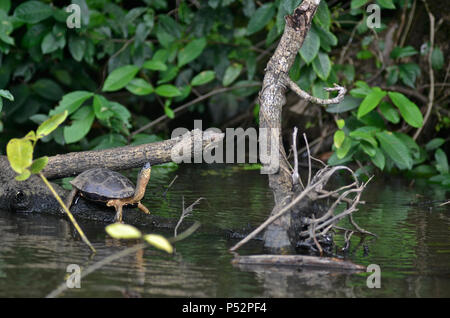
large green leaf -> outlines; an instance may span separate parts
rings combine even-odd
[[[222,82],[224,87],[229,85],[237,79],[241,72],[243,65],[238,63],[234,63],[227,67],[227,68],[225,71],[225,73]]]
[[[193,86],[198,86],[203,85],[212,81],[215,77],[215,72],[211,70],[206,70],[208,71],[203,71],[198,74],[192,79],[191,84]]]
[[[173,97],[180,96],[181,94],[180,90],[176,87],[172,85],[168,84],[166,84],[164,85],[158,86],[155,90],[156,94],[157,94],[164,97]]]
[[[333,139],[335,147],[339,149],[342,145],[345,139],[345,135],[344,131],[340,130],[337,130],[334,135]]]
[[[53,9],[47,4],[40,1],[28,1],[23,3],[16,7],[14,12],[14,16],[19,20],[26,23],[31,24],[37,23],[50,17],[53,13]]]
[[[320,39],[317,33],[314,28],[311,28],[306,37],[300,50],[300,54],[305,62],[308,64],[316,57],[319,51],[320,45]]]
[[[445,139],[441,138],[435,138],[431,140],[425,145],[425,150],[427,151],[431,151],[436,149],[438,148],[445,143]]]
[[[385,157],[381,149],[377,147],[375,149],[375,156],[371,157],[370,158],[374,165],[378,167],[381,170],[383,170],[385,166]]]
[[[330,113],[341,113],[357,108],[361,103],[362,99],[353,97],[354,96],[346,95],[342,101],[340,103],[336,104],[332,104],[327,107],[326,106],[326,111]]]
[[[68,115],[68,111],[66,110],[63,112],[55,115],[43,122],[38,128],[36,132],[36,134],[38,138],[49,135],[51,133],[62,123],[65,121]]]
[[[351,3],[351,8],[354,9],[358,8],[364,5],[368,2],[370,1],[368,0],[352,0]]]
[[[313,68],[318,77],[325,81],[326,81],[330,73],[331,69],[331,62],[327,53],[319,52],[316,57],[312,62]]]
[[[85,53],[86,48],[87,44],[85,39],[80,37],[71,36],[69,39],[68,45],[69,51],[74,59],[79,62],[82,60]]]
[[[440,70],[444,65],[444,57],[442,52],[438,47],[434,47],[431,58],[432,64],[432,68],[436,70]]]
[[[415,87],[415,82],[418,75],[420,75],[420,67],[415,63],[408,63],[404,64],[400,64],[398,67],[399,71],[399,75],[404,84],[405,84],[413,88]]]
[[[72,125],[64,127],[64,138],[67,144],[72,143],[78,142],[87,135],[90,130],[95,117],[94,109],[90,106],[84,106],[78,110],[71,117],[72,121]]]
[[[275,14],[275,7],[273,3],[266,3],[257,9],[250,19],[247,29],[247,35],[250,35],[259,31],[270,21]]]
[[[423,117],[421,112],[417,105],[411,101],[404,95],[402,93],[394,92],[389,92],[388,94],[395,106],[397,106],[404,120],[410,125],[416,128],[422,127],[423,123]]]
[[[439,148],[439,149],[436,150],[435,154],[436,164],[436,168],[441,174],[445,174],[449,173],[449,169],[447,156],[443,150]]]
[[[115,91],[120,89],[126,86],[135,76],[139,70],[139,67],[132,65],[127,65],[118,68],[111,72],[106,79],[103,87],[102,91]]]
[[[33,147],[31,141],[25,138],[13,138],[8,142],[6,150],[7,152],[7,157],[10,163],[12,169],[16,172],[20,174],[24,172],[27,168],[31,166],[32,162],[33,152]]]
[[[94,95],[94,93],[86,91],[74,91],[63,96],[63,97],[59,104],[55,109],[50,112],[50,115],[54,114],[61,113],[65,110],[67,110],[69,115],[76,111],[85,101]]]
[[[408,147],[398,138],[390,132],[386,131],[376,133],[376,136],[383,150],[393,161],[397,166],[400,170],[407,169],[411,169],[413,164],[413,160],[410,154]]]
[[[130,81],[126,87],[127,90],[134,94],[139,96],[151,94],[154,90],[153,86],[150,83],[145,80],[141,78],[135,78]]]
[[[358,119],[362,117],[374,109],[386,95],[386,92],[382,90],[378,87],[373,87],[370,93],[364,98],[359,107],[357,115]]]
[[[380,103],[379,108],[380,111],[383,116],[389,121],[395,124],[399,123],[400,121],[400,117],[398,113],[395,109],[390,103],[384,101]]]
[[[197,58],[203,51],[206,46],[207,43],[205,38],[200,38],[192,41],[182,49],[178,51],[178,67],[181,67],[187,64]]]

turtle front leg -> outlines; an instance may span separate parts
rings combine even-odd
[[[150,214],[150,211],[140,202],[139,201],[137,206],[139,210],[140,209],[143,212],[147,214]]]
[[[114,222],[123,223],[122,216],[123,218],[123,214],[122,212],[124,203],[119,200],[111,200],[107,202],[107,206],[112,206],[115,208],[116,212],[115,219],[114,217]]]

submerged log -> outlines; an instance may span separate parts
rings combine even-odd
[[[232,260],[232,264],[241,265],[259,265],[292,266],[314,268],[322,268],[338,270],[363,271],[366,271],[366,267],[344,260],[336,258],[325,258],[312,256],[298,255],[272,255],[266,254],[264,255],[237,256]]]

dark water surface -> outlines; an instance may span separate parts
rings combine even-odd
[[[236,267],[230,264],[232,257],[227,251],[236,241],[227,239],[221,231],[198,231],[187,239],[176,244],[176,255],[172,256],[149,248],[108,264],[82,279],[81,288],[66,290],[61,297],[123,297],[129,295],[145,297],[450,297],[450,205],[433,207],[409,204],[426,200],[449,200],[449,192],[426,184],[409,187],[406,180],[397,179],[373,180],[361,198],[366,201],[353,216],[361,227],[377,234],[378,238],[366,238],[363,243],[356,235],[352,238],[348,258],[361,265],[378,264],[381,269],[381,288],[373,289],[366,287],[367,273],[358,274],[289,268],[249,267]],[[44,297],[60,285],[68,274],[66,270],[69,264],[77,264],[83,269],[108,256],[124,249],[128,243],[111,240],[104,231],[104,225],[87,222],[80,223],[98,252],[91,258],[89,250],[82,242],[73,238],[71,228],[66,221],[51,216],[21,215],[0,211],[0,297]],[[195,208],[193,217],[209,228],[234,229],[256,226],[265,219],[273,204],[266,178],[257,171],[247,171],[235,166],[219,167],[185,166],[172,173],[153,173],[144,202],[155,215],[179,217],[183,195],[187,206],[200,197],[207,198]],[[260,253],[261,243],[253,242],[242,248],[241,253]],[[179,176],[165,199],[161,195],[175,175]],[[342,235],[337,235],[335,239],[338,247],[342,247]],[[158,233],[170,237],[174,233],[159,231]]]

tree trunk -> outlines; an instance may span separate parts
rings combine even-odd
[[[279,160],[279,168],[276,172],[269,175],[269,184],[274,194],[275,206],[270,215],[275,214],[292,199],[292,180],[281,136],[281,118],[282,108],[286,101],[285,95],[287,86],[284,79],[289,72],[311,26],[312,20],[320,1],[316,0],[305,0],[294,10],[293,14],[285,17],[286,22],[284,32],[274,54],[267,64],[266,72],[259,98],[260,102],[260,128],[264,128],[274,132],[274,135],[269,134],[261,138],[267,138],[267,152],[266,156],[274,160]],[[265,247],[277,253],[288,253],[292,251],[292,246],[288,235],[291,224],[290,214],[286,213],[271,224],[265,232]],[[279,138],[274,144],[278,146],[279,156],[269,156],[271,143],[271,138]]]

